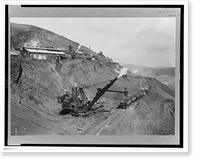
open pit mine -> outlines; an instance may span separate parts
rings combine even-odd
[[[112,59],[105,57],[102,52],[97,53],[77,43],[40,28],[32,26],[15,24],[11,24],[10,78],[10,88],[11,98],[10,102],[11,114],[11,135],[108,135],[174,135],[175,127],[175,109],[174,92],[166,85],[160,82],[156,79],[135,74],[122,67],[119,63],[113,62]]]

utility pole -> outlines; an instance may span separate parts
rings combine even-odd
[[[91,54],[91,46],[89,46],[89,54]]]

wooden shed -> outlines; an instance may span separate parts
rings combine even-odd
[[[21,52],[21,56],[22,58],[31,59],[38,59],[42,60],[50,58],[56,58],[62,55],[63,57],[65,54],[65,53],[59,50],[55,49],[40,48],[34,47],[23,47]]]

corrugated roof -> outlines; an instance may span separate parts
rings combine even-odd
[[[32,49],[26,48],[27,51],[34,53],[39,53],[52,54],[57,54],[64,55],[65,53],[57,51],[52,51],[54,50],[50,51],[52,50],[43,50],[39,49],[41,50],[37,49]]]

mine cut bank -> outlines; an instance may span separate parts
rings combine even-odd
[[[127,109],[117,109],[117,105],[125,98],[122,94],[106,92],[102,97],[104,100],[103,104],[104,112],[99,111],[88,117],[74,117],[70,115],[61,116],[59,113],[62,109],[61,105],[58,101],[57,97],[64,95],[66,91],[71,92],[72,88],[76,84],[83,87],[87,86],[91,86],[84,89],[88,99],[93,99],[98,88],[102,88],[106,85],[102,83],[96,87],[91,85],[101,82],[112,80],[118,76],[119,64],[111,62],[108,63],[96,61],[90,61],[78,59],[62,61],[50,60],[26,60],[14,57],[11,57],[11,78],[10,82],[11,90],[11,135],[47,135],[51,134],[62,135],[174,135],[175,115],[175,110],[174,93],[164,85],[155,79],[132,74],[129,71],[126,76],[119,78],[110,89],[115,90],[122,90],[125,88],[132,94],[136,93],[142,88],[148,89],[148,94],[144,96],[133,104]]]

